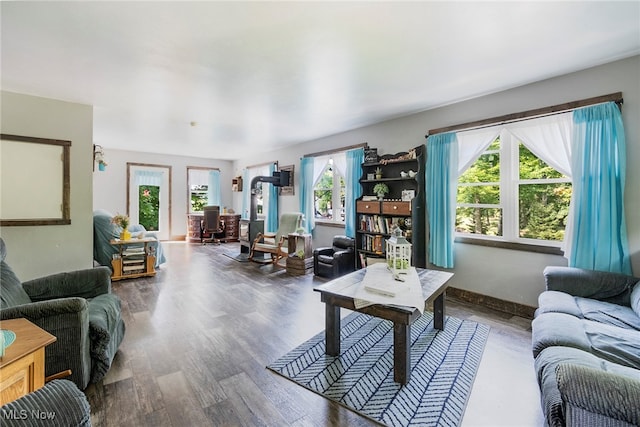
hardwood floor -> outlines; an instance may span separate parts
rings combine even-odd
[[[159,269],[157,276],[113,282],[113,290],[121,297],[127,330],[122,344],[111,369],[103,381],[89,386],[85,391],[91,405],[93,426],[371,426],[377,424],[348,410],[269,371],[264,367],[324,328],[324,305],[313,288],[324,281],[311,275],[291,276],[283,269],[238,262],[223,254],[239,254],[239,245],[233,243],[216,246],[170,242],[163,244],[168,262]],[[463,421],[463,426],[539,426],[543,424],[531,350],[530,321],[482,308],[447,300],[447,315],[475,320],[492,327]]]

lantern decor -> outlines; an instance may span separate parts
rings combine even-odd
[[[392,236],[386,240],[386,257],[387,265],[396,278],[400,274],[406,274],[409,272],[411,264],[411,258],[412,246],[402,234],[402,232],[399,227],[396,227]]]

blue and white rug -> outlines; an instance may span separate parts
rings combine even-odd
[[[433,313],[425,312],[412,326],[411,362],[412,366],[410,382],[404,387],[393,381],[393,322],[354,312],[342,320],[340,357],[333,357],[325,354],[324,332],[317,335],[268,366],[273,371],[327,398],[335,401],[363,415],[388,426],[458,426],[461,422],[489,332],[489,326],[447,316],[444,331],[433,330]]]

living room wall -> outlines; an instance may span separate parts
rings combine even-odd
[[[622,113],[626,131],[627,155],[626,205],[628,234],[633,269],[636,275],[640,274],[640,213],[640,168],[635,167],[640,161],[640,85],[638,79],[640,72],[640,55],[622,60],[496,93],[458,102],[444,107],[426,111],[297,145],[281,151],[268,153],[269,157],[284,165],[293,164],[299,169],[299,159],[305,154],[339,148],[366,142],[381,154],[401,152],[425,143],[425,135],[431,129],[518,112],[621,91],[624,98]],[[542,271],[546,265],[567,265],[566,259],[559,256],[457,243],[455,247],[456,265],[451,285],[457,288],[530,306],[537,306],[537,297],[544,289]],[[333,235],[344,233],[343,229],[318,225],[313,234],[314,247],[328,245]],[[299,175],[295,174],[295,196],[280,196],[280,212],[299,210]],[[248,165],[259,163],[264,154],[257,154],[238,160],[234,166],[237,172]],[[240,212],[242,201],[240,194],[234,196],[234,208]]]
[[[232,195],[231,186],[233,165],[231,161],[207,159],[195,157],[168,155],[104,148],[106,160],[108,164],[105,171],[101,172],[97,171],[93,173],[93,204],[94,210],[101,209],[114,213],[127,213],[127,162],[141,164],[171,166],[171,186],[172,190],[171,203],[171,240],[178,240],[183,239],[187,231],[187,166],[194,166],[216,168],[220,169],[221,191],[222,206],[232,207]]]
[[[93,242],[92,221],[92,186],[89,178],[92,168],[92,158],[93,110],[91,106],[2,91],[1,133],[25,136],[65,140],[71,140],[70,156],[71,160],[70,175],[70,207],[71,225],[21,226],[1,227],[0,234],[6,243],[8,252],[7,261],[22,281],[57,272],[92,267]],[[25,197],[37,197],[37,195],[25,195]]]

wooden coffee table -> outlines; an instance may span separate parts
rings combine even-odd
[[[404,385],[410,381],[411,367],[411,326],[421,315],[420,311],[413,307],[405,307],[396,305],[376,304],[356,309],[354,297],[365,275],[366,269],[361,269],[314,288],[321,296],[321,301],[325,303],[326,317],[325,322],[326,354],[333,356],[340,356],[340,331],[341,327],[340,308],[345,308],[392,321],[394,325],[394,381]],[[425,305],[433,303],[434,329],[444,330],[445,308],[445,295],[449,280],[453,273],[417,268]]]

